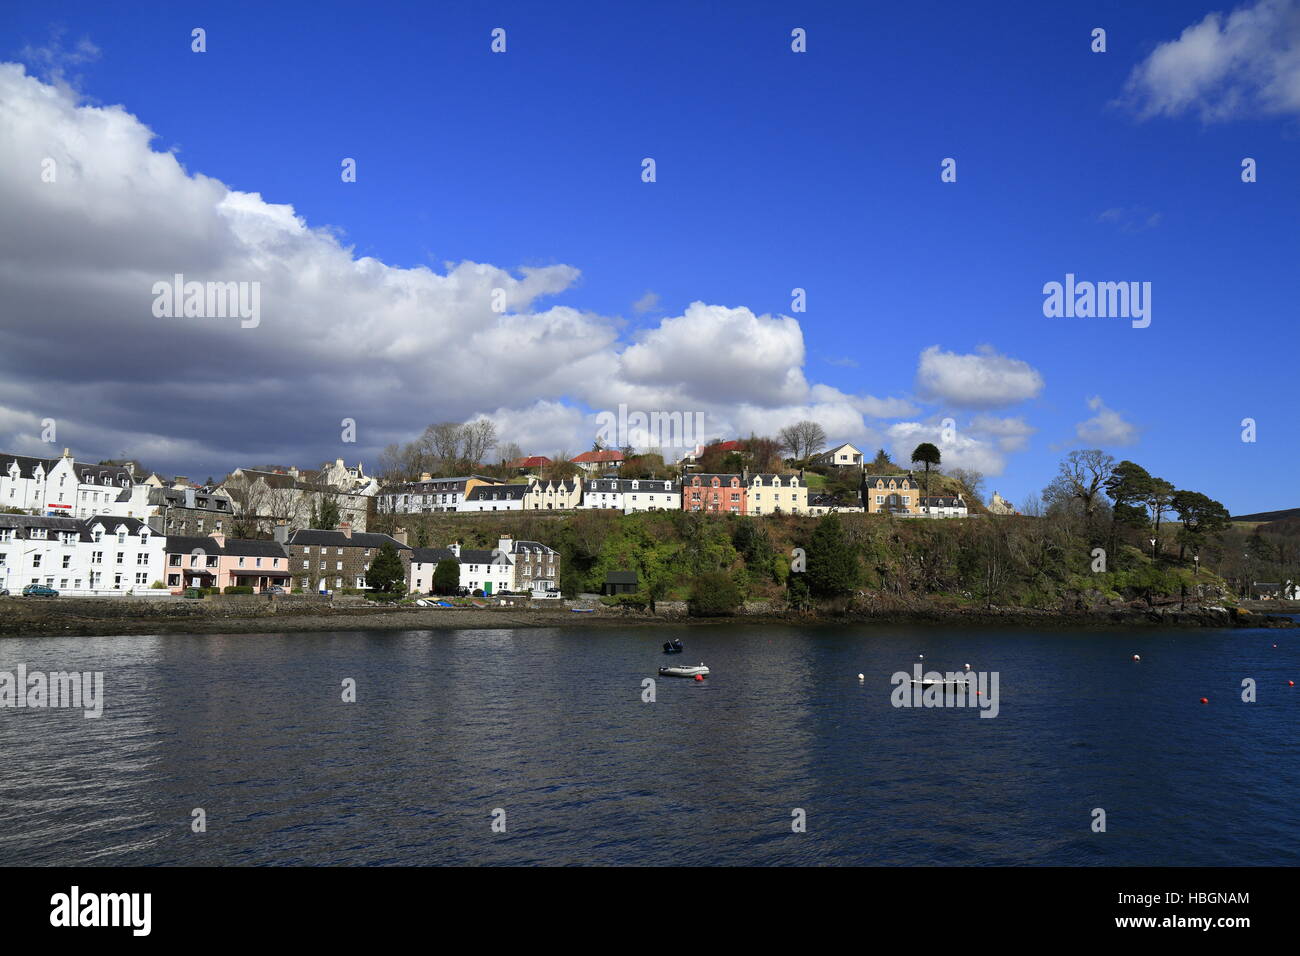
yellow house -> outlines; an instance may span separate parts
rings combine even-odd
[[[897,475],[870,475],[864,476],[862,488],[863,501],[868,513],[888,513],[921,514],[922,484],[910,473]]]
[[[747,490],[747,514],[756,515],[783,513],[787,514],[806,515],[808,511],[808,489],[797,474],[782,475],[771,473],[749,475],[746,479]]]

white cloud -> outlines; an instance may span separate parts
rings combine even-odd
[[[1205,122],[1222,121],[1254,114],[1300,114],[1300,3],[1295,0],[1261,0],[1252,6],[1242,6],[1226,16],[1217,11],[1185,29],[1177,39],[1163,42],[1132,71],[1125,88],[1125,99],[1144,118],[1161,115],[1176,116],[1193,111]]]
[[[1135,425],[1124,420],[1122,415],[1106,406],[1100,396],[1094,396],[1087,401],[1088,408],[1095,412],[1094,416],[1075,425],[1076,437],[1086,444],[1101,446],[1119,446],[1132,445],[1138,440],[1140,429]]]
[[[529,454],[587,448],[595,434],[594,409],[703,412],[718,435],[771,433],[802,416],[822,420],[827,431],[860,441],[877,433],[868,419],[915,412],[905,400],[850,394],[806,381],[803,329],[790,317],[694,301],[681,315],[663,317],[630,343],[620,338],[621,320],[545,301],[571,291],[581,274],[569,264],[517,269],[467,261],[404,269],[353,254],[330,229],[310,227],[292,208],[187,171],[173,154],[152,149],[153,132],[121,106],[81,106],[72,90],[41,83],[15,64],[0,64],[0,285],[0,406],[20,418],[0,416],[0,450],[32,436],[31,420],[54,417],[67,444],[83,457],[128,455],[165,469],[208,473],[266,460],[311,463],[337,456],[370,458],[389,442],[411,440],[430,422],[488,415]],[[154,317],[152,286],[180,272],[191,282],[260,282],[261,323],[241,329],[239,319]],[[341,419],[355,418],[358,444],[340,444]],[[40,179],[44,159],[56,160],[56,182]],[[496,289],[505,292],[506,314],[491,309]]]
[[[945,429],[943,419],[933,418],[924,421],[899,422],[889,426],[887,432],[888,449],[896,462],[906,467],[916,446],[923,442],[931,442],[941,451],[941,468],[959,467],[976,470],[991,476],[1002,475],[1006,465],[1006,453],[996,442],[980,436],[970,429],[959,427]]]
[[[975,353],[962,354],[943,351],[937,344],[924,350],[921,354],[916,377],[917,388],[923,400],[943,403],[956,408],[991,408],[1013,404],[1036,397],[1045,386],[1041,374],[1027,363],[998,353],[989,345],[981,345]]]
[[[992,438],[1000,451],[1010,453],[1023,450],[1027,445],[1029,437],[1038,430],[1020,417],[999,417],[981,414],[971,420],[968,429],[972,434],[979,437]]]
[[[657,309],[659,305],[659,296],[652,291],[647,291],[644,295],[633,304],[632,308],[636,313],[641,314]]]

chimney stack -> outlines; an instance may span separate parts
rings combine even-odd
[[[498,548],[502,552],[508,554],[512,553],[513,538],[509,536],[499,537]]]
[[[431,481],[432,477],[430,472],[422,472],[420,477],[420,481],[425,482]]]
[[[405,528],[400,527],[396,528],[392,536],[400,545],[408,545],[408,535]],[[347,532],[350,538],[351,533],[350,530]]]
[[[339,522],[335,530],[341,531],[345,537],[350,540],[352,536],[352,528],[349,522],[343,521],[345,522]]]
[[[279,520],[273,530],[273,539],[278,543],[282,545],[287,544],[288,538],[288,528],[285,521]]]
[[[218,548],[224,548],[225,542],[225,536],[223,532],[219,531],[215,531],[209,535],[210,539],[216,544]]]
[[[176,476],[173,482],[173,488],[177,490],[183,490],[189,488],[188,478],[185,476]]]
[[[461,552],[461,546],[459,541],[450,544],[448,549],[458,560]]]

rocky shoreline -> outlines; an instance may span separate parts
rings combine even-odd
[[[142,599],[75,599],[66,601],[0,598],[0,636],[258,633],[371,630],[494,629],[578,627],[614,628],[711,625],[762,626],[957,625],[979,627],[1021,627],[1037,629],[1090,629],[1124,627],[1296,628],[1300,624],[1288,617],[1242,609],[1161,607],[1157,608],[1115,607],[1063,610],[1005,607],[979,608],[926,605],[887,608],[852,606],[803,614],[750,604],[743,613],[723,618],[692,618],[683,605],[660,605],[656,613],[595,605],[589,613],[575,613],[570,608],[484,607],[449,609],[374,606],[364,603],[329,603],[292,601],[153,601]]]

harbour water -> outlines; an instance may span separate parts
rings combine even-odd
[[[1300,632],[1283,630],[1046,632],[949,628],[747,628],[731,625],[677,629],[461,630],[296,634],[0,639],[0,670],[104,672],[104,716],[90,720],[74,709],[0,708],[0,864],[312,864],[1239,865],[1300,863],[1300,719]],[[997,672],[998,716],[986,720],[976,708],[896,708],[890,676],[910,669],[922,653],[926,669]],[[704,661],[712,672],[704,682],[657,677],[658,666]],[[681,636],[686,653],[666,658],[661,644]],[[1241,700],[1245,677],[1257,682],[1257,701]],[[347,680],[356,681],[356,702],[342,700]],[[645,678],[655,678],[653,703],[643,700]],[[1105,812],[1106,832],[1092,830],[1098,807]],[[196,808],[207,830],[194,832]],[[807,832],[793,832],[802,810]]]

